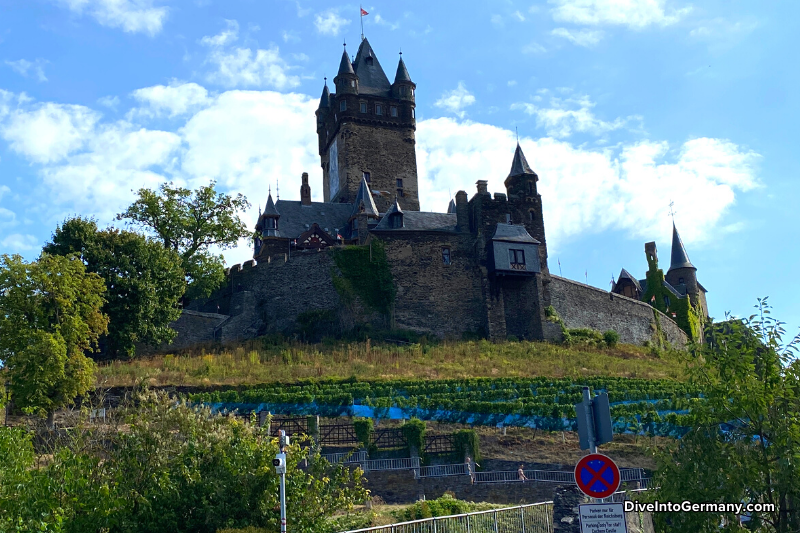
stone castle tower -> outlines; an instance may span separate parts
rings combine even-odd
[[[319,148],[323,177],[324,202],[355,203],[362,180],[366,182],[374,198],[378,211],[385,214],[393,204],[396,196],[401,208],[408,211],[420,210],[415,145],[415,86],[401,57],[398,64],[394,82],[390,83],[368,41],[364,37],[353,62],[344,49],[337,75],[334,79],[335,93],[330,93],[326,82],[316,114]]]

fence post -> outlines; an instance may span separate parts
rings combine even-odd
[[[493,513],[494,519],[494,529],[495,533],[499,533],[499,526],[497,516],[497,512],[496,509]]]
[[[433,533],[437,533],[436,520],[435,516],[432,521],[433,525]]]
[[[525,533],[525,522],[524,511],[524,507],[520,507],[521,523],[521,533]]]
[[[467,514],[467,533],[471,533],[470,528],[470,514]]]

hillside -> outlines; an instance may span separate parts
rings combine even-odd
[[[143,382],[153,386],[176,385],[190,386],[239,385],[280,382],[289,383],[311,378],[356,378],[362,380],[414,378],[427,380],[436,379],[486,377],[566,377],[599,376],[653,379],[682,379],[684,366],[679,353],[654,351],[642,346],[618,345],[612,348],[586,345],[565,346],[539,342],[519,342],[491,343],[487,341],[394,344],[365,342],[310,344],[294,342],[276,342],[268,337],[222,347],[207,346],[183,352],[101,364],[97,372],[98,387],[129,386]]]

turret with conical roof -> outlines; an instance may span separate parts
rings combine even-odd
[[[359,90],[359,79],[354,70],[345,48],[342,55],[339,68],[337,75],[334,79],[334,83],[336,90],[337,96],[341,96],[345,94],[358,94]]]
[[[688,295],[693,306],[699,306],[704,316],[707,316],[707,311],[705,294],[705,290],[697,279],[697,269],[691,262],[687,253],[684,245],[674,222],[673,223],[673,229],[670,267],[665,276],[666,281],[682,295]]]
[[[268,196],[268,200],[264,210],[259,218],[256,229],[260,231],[263,237],[280,237],[278,226],[280,215],[271,196],[271,191]]]
[[[416,85],[412,81],[401,55],[399,60],[395,78],[392,88],[392,93],[394,97],[402,100],[415,101],[415,91]]]

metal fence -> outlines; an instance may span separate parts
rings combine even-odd
[[[464,463],[459,463],[457,464],[450,464],[421,467],[419,471],[419,477],[442,477],[458,475],[468,475],[469,471],[467,465]]]
[[[345,533],[498,533],[553,533],[552,502],[544,502],[494,510],[482,511],[464,514],[430,518],[388,525],[350,531]]]
[[[527,481],[545,482],[566,484],[575,482],[574,471],[569,471],[523,470]],[[498,483],[521,482],[518,471],[492,471],[488,472],[475,472],[475,483]],[[633,469],[620,469],[620,475],[623,482],[646,482],[643,469],[635,468]]]
[[[420,469],[420,461],[418,457],[413,457],[411,458],[381,459],[360,461],[360,465],[364,471],[377,470],[395,470]]]
[[[353,452],[346,452],[327,454],[320,455],[330,463],[334,464],[342,462],[349,463],[365,462],[368,458],[366,450],[361,450]]]

